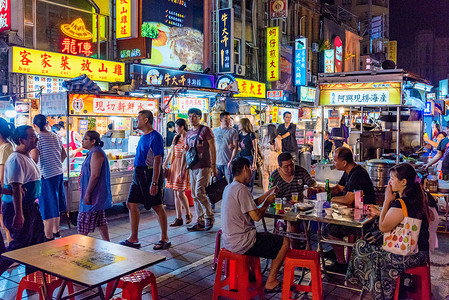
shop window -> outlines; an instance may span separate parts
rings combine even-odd
[[[236,64],[240,64],[241,45],[241,40],[236,38],[234,40],[234,63]]]
[[[241,0],[233,0],[234,16],[239,19],[241,19],[241,12],[242,14],[241,7],[242,7],[241,4]]]

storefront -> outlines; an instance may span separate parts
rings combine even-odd
[[[157,123],[158,111],[158,99],[141,98],[103,94],[99,95],[93,94],[80,94],[64,92],[62,93],[43,94],[41,102],[41,112],[49,117],[50,125],[60,119],[67,120],[68,124],[63,142],[66,148],[72,141],[72,131],[82,136],[88,130],[95,130],[102,136],[108,131],[108,125],[112,123],[112,135],[109,137],[101,137],[105,144],[104,149],[108,157],[111,171],[111,187],[113,199],[113,203],[125,202],[127,197],[132,180],[133,164],[136,148],[140,137],[135,122],[138,112],[144,109],[152,111]],[[78,179],[85,156],[72,157],[64,163],[68,212],[73,213],[78,211],[79,199],[79,190]]]

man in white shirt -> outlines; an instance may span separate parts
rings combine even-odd
[[[220,114],[220,118],[221,126],[213,129],[213,133],[215,137],[216,152],[217,154],[216,161],[218,173],[217,178],[218,180],[224,177],[230,184],[232,181],[230,166],[231,162],[233,161],[237,154],[239,137],[237,130],[236,130],[230,126],[231,120],[229,112],[223,112]]]
[[[252,175],[251,165],[248,159],[244,158],[238,158],[232,162],[231,167],[234,180],[231,184],[226,187],[223,194],[223,200],[221,208],[222,214],[222,220],[223,244],[226,249],[234,253],[272,259],[271,269],[265,287],[265,293],[275,293],[281,291],[282,285],[276,278],[280,268],[284,260],[289,247],[289,243],[288,239],[280,236],[265,232],[257,232],[254,222],[262,219],[268,206],[274,202],[277,187],[274,187],[257,199],[253,199],[251,194],[247,186],[251,179]]]

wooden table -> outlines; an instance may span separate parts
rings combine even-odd
[[[24,248],[1,254],[6,258],[22,264],[36,268],[43,273],[43,291],[44,299],[52,299],[52,295],[48,295],[47,284],[45,281],[45,274],[50,274],[63,279],[63,283],[60,288],[56,299],[68,299],[68,296],[62,297],[63,292],[67,281],[73,282],[86,287],[86,288],[76,292],[70,296],[74,296],[82,294],[87,291],[97,289],[96,295],[101,299],[110,299],[113,295],[117,286],[118,282],[121,277],[165,260],[165,256],[155,254],[124,246],[82,235],[78,234]],[[109,295],[104,295],[101,285],[114,281],[113,289]],[[92,298],[91,294],[88,298]]]

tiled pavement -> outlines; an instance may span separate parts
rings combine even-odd
[[[217,204],[216,211],[216,222],[214,228],[207,232],[187,232],[186,225],[179,227],[169,227],[169,236],[173,246],[167,250],[157,251],[153,250],[153,244],[159,240],[159,226],[154,212],[142,210],[139,238],[142,245],[142,250],[161,254],[167,256],[167,260],[149,268],[157,278],[158,291],[161,299],[177,300],[189,299],[204,300],[212,298],[215,273],[212,268],[216,234],[220,226],[220,208]],[[108,216],[111,241],[117,243],[129,236],[129,222],[127,214],[123,207],[117,206],[113,215]],[[0,299],[14,299],[17,291],[18,284],[25,271],[22,265],[1,275],[0,280]],[[335,300],[357,298],[358,293],[354,291],[323,285],[325,299]],[[68,230],[66,224],[62,224],[61,234],[65,236],[76,233],[75,229]],[[24,299],[39,299],[38,294],[30,292],[24,292]],[[152,299],[149,287],[144,290],[143,299]],[[265,295],[265,299],[281,299],[281,293],[271,295]],[[175,218],[175,211],[167,210],[169,223]],[[300,294],[297,299],[309,299],[306,295]],[[268,228],[272,228],[272,220],[267,220]],[[98,231],[90,236],[101,238]],[[259,221],[258,230],[263,231],[262,225]],[[262,269],[265,265],[265,260],[261,260]],[[117,290],[117,297],[121,291]],[[267,272],[264,277],[265,282]]]

